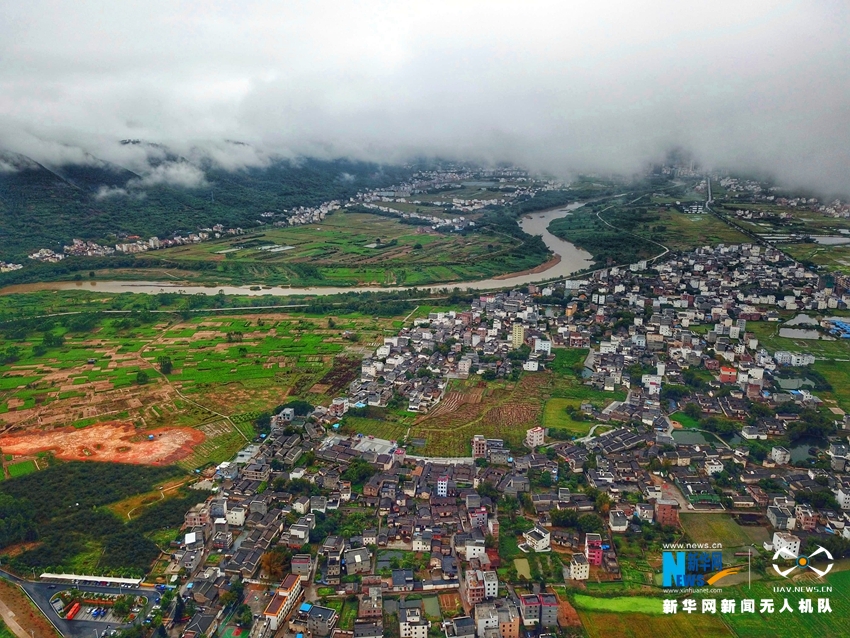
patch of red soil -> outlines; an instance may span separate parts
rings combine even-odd
[[[0,436],[0,446],[6,454],[24,455],[51,450],[58,458],[66,460],[84,460],[152,465],[168,465],[186,457],[206,438],[201,431],[190,428],[162,428],[140,432],[131,423],[109,422],[80,429],[69,427],[47,431],[33,431],[26,433]],[[150,441],[148,435],[154,435]]]

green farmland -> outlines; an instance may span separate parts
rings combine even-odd
[[[293,227],[272,228],[242,236],[232,237],[157,251],[157,257],[173,265],[182,278],[214,282],[253,283],[261,282],[270,285],[403,285],[412,286],[435,283],[469,281],[534,267],[549,259],[545,253],[523,250],[523,240],[505,235],[482,231],[463,234],[432,230],[430,226],[405,224],[393,217],[358,212],[338,211],[328,215],[323,222]],[[141,278],[144,271],[134,272]]]
[[[181,464],[187,469],[227,459],[255,435],[252,422],[260,412],[285,402],[289,396],[317,403],[326,402],[343,391],[359,369],[360,359],[386,334],[394,331],[394,318],[373,318],[357,314],[320,316],[274,314],[260,315],[220,315],[212,314],[181,319],[176,315],[154,315],[145,320],[132,317],[97,316],[84,327],[53,325],[49,331],[20,334],[0,333],[0,350],[15,360],[0,366],[0,422],[20,433],[45,425],[83,429],[103,423],[131,424],[138,430],[175,427],[199,428],[206,437]],[[36,469],[31,461],[6,466],[11,477]],[[31,451],[10,449],[16,455],[27,455]],[[163,361],[170,367],[164,375]]]

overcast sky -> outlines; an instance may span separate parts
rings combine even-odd
[[[82,158],[86,152],[138,168],[141,150],[117,145],[119,139],[134,138],[163,143],[187,154],[200,146],[228,168],[262,162],[270,154],[353,157],[395,162],[417,155],[515,162],[565,175],[578,170],[634,172],[675,145],[689,149],[707,165],[753,168],[772,172],[788,182],[840,192],[850,191],[850,7],[846,1],[622,2],[471,2],[292,2],[5,0],[0,4],[0,146],[52,164]]]

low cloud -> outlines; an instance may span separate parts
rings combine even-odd
[[[209,186],[203,171],[189,162],[170,162],[151,167],[141,178],[132,180],[127,184],[131,187],[147,187],[161,185],[169,185],[195,189]]]
[[[846,193],[850,160],[850,4],[836,1],[715,1],[710,8],[667,0],[651,3],[530,1],[519,5],[487,2],[365,3],[312,2],[300,4],[259,1],[198,7],[188,2],[130,0],[108,7],[51,0],[8,0],[0,8],[0,146],[50,165],[104,159],[140,174],[137,187],[163,183],[203,187],[199,167],[214,166],[228,170],[267,165],[272,158],[337,157],[397,162],[423,156],[515,163],[565,176],[580,171],[632,173],[663,157],[672,147],[688,148],[703,165],[771,173],[788,184]]]

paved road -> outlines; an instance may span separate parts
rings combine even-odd
[[[108,626],[111,630],[120,627],[116,623],[96,620],[76,620],[70,621],[60,618],[50,603],[50,598],[60,591],[72,588],[70,585],[24,580],[0,569],[0,575],[21,586],[44,614],[64,636],[84,638],[90,638],[94,635],[101,636]],[[154,604],[154,599],[160,595],[156,591],[134,588],[129,589],[117,587],[85,586],[76,586],[82,591],[99,593],[130,594],[147,597],[150,606]]]

